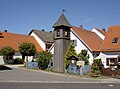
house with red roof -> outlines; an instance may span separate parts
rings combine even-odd
[[[96,58],[101,58],[103,63],[106,68],[112,66],[118,67],[116,66],[120,65],[120,25],[117,26],[111,26],[109,27],[104,40],[101,46],[100,51],[100,55]]]
[[[45,50],[49,50],[49,49],[52,45],[54,42],[53,36],[53,32],[52,31],[48,32],[43,29],[44,30],[33,29],[32,30],[29,34],[29,36],[34,36],[34,37],[38,43],[40,46],[41,44],[42,49]]]
[[[104,30],[100,30],[96,28],[95,28],[92,30],[87,30],[83,28],[74,26],[72,26],[70,33],[70,40],[72,40],[74,42],[75,48],[78,54],[79,52],[80,54],[81,50],[85,49],[87,50],[90,57],[89,60],[90,64],[94,63],[93,62],[93,59],[97,57],[100,53],[100,49],[102,44],[105,37],[106,32]],[[49,50],[53,55],[54,53],[54,42],[53,44]]]
[[[101,30],[97,28],[93,28],[92,30],[87,30],[82,27],[80,27],[72,26],[70,30],[70,40],[72,40],[74,42],[75,48],[78,54],[79,53],[81,52],[81,50],[85,49],[87,50],[90,57],[89,60],[90,64],[92,64],[94,59],[101,59],[103,64],[105,68],[107,68],[111,66],[115,66],[120,65],[120,25],[116,26],[111,26],[109,27],[107,32],[103,29]],[[28,35],[16,34],[8,32],[0,32],[0,49],[5,46],[9,46],[16,50],[16,55],[15,53],[14,58],[18,57],[22,57],[19,51],[18,47],[20,43],[25,42],[29,42],[34,43],[36,47],[38,52],[40,52],[44,50],[48,50],[49,51],[53,54],[54,54],[54,33],[52,32],[47,32],[43,30],[40,30],[34,29],[29,33],[29,37]],[[59,18],[59,23],[57,23],[57,25],[61,24],[61,23],[66,25],[65,20],[64,18]],[[0,60],[2,57],[3,56],[0,56]],[[1,64],[1,59],[0,62]]]
[[[91,31],[92,30],[87,30],[83,28],[79,27],[77,27],[73,26],[71,29],[71,40],[73,40],[75,47],[75,48],[78,54],[79,52],[80,54],[81,50],[86,49],[87,50],[90,57],[89,59],[89,63],[92,64],[93,63],[93,59],[98,55],[99,55],[100,51],[99,53],[102,44],[103,42],[102,36],[100,36],[104,34],[100,34],[102,33],[100,31],[102,30],[98,31],[98,29],[94,29]]]
[[[16,52],[14,56],[14,60],[16,58],[22,58],[22,56],[19,51],[18,46],[19,48],[20,43],[25,42],[27,42],[34,43],[36,47],[37,51],[37,52],[41,52],[43,50],[42,47],[41,47],[33,36],[31,36],[20,34],[11,33],[6,31],[7,32],[0,32],[0,49],[3,47],[8,46],[12,47]],[[5,63],[3,62],[3,58],[1,55],[0,57],[0,63]]]
[[[119,41],[120,37],[120,26],[110,26],[107,32],[103,29],[101,30],[97,28],[93,28],[92,30],[87,30],[82,27],[80,27],[72,26],[70,33],[70,41],[71,39],[74,43],[75,47],[76,50],[78,54],[79,53],[84,49],[88,50],[88,53],[90,57],[89,60],[90,64],[92,64],[94,59],[102,59],[102,62],[105,68],[110,67],[110,65],[118,65],[120,61],[120,45],[119,47],[120,43]],[[47,50],[51,52],[53,55],[54,53],[54,44],[53,33],[49,33],[43,32],[39,30],[34,30],[36,29],[32,30],[29,34],[30,35],[35,37],[35,38],[41,46],[43,50]],[[65,19],[61,18],[59,18],[59,23],[57,23],[58,25],[61,24],[65,24]]]

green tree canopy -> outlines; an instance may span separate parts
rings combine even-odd
[[[7,62],[12,59],[14,54],[15,54],[15,50],[11,47],[10,46],[6,46],[6,47],[1,48],[1,53],[3,56],[3,58],[5,63],[9,63]]]
[[[70,60],[66,60],[69,58],[73,55],[77,56],[77,51],[76,53],[75,47],[73,41],[71,41],[67,51],[65,55],[65,64],[66,68],[70,63]]]
[[[23,57],[24,60],[25,56],[34,56],[36,53],[37,52],[36,49],[35,45],[32,43],[26,42],[24,42],[19,45],[19,50]]]
[[[15,51],[12,47],[8,46],[1,48],[1,51],[2,55],[14,55]]]
[[[84,61],[85,61],[85,65],[89,65],[89,60],[88,62],[89,56],[88,51],[85,49],[81,50],[81,51],[78,56]]]
[[[39,68],[45,70],[48,66],[49,62],[51,61],[53,56],[50,52],[44,51],[43,51],[37,54],[37,61],[39,65]]]

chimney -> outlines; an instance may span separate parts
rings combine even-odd
[[[105,28],[104,28],[101,30],[105,32]]]
[[[48,31],[51,33],[52,33],[52,31]]]
[[[83,25],[80,25],[80,28],[83,28]]]
[[[46,30],[42,29],[43,32]]]
[[[7,30],[4,30],[4,32],[7,32]]]

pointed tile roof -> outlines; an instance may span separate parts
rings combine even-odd
[[[102,46],[101,47],[101,51],[105,52],[103,51],[108,52],[120,52],[120,25],[116,26],[111,26],[109,27],[104,41],[103,42]],[[115,42],[113,42],[115,38],[118,38],[118,41],[114,43]]]
[[[62,14],[55,24],[53,25],[53,29],[54,27],[63,26],[72,27],[72,26],[68,21],[63,12]]]
[[[0,49],[3,47],[8,46],[12,47],[12,48],[16,50],[14,51],[19,51],[18,46],[19,48],[20,43],[25,42],[35,43],[33,44],[36,46],[37,52],[39,52],[43,51],[43,50],[39,44],[38,43],[33,36],[29,36],[21,34],[17,34],[8,32],[1,32],[3,37],[0,38]]]
[[[96,33],[89,30],[88,30],[81,28],[73,26],[72,29],[72,31],[74,31],[80,39],[81,39],[84,44],[86,44],[87,47],[91,49],[91,51],[99,51],[103,41]]]

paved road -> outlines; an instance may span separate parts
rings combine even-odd
[[[87,83],[8,83],[6,82],[2,83],[0,82],[0,89],[120,89],[120,85],[118,84],[105,84],[107,83],[103,84],[104,83],[100,84],[102,83],[98,84],[100,83],[95,84],[91,83],[85,84]]]
[[[31,70],[21,69],[14,66],[15,67],[9,66],[13,69],[12,70],[8,69],[10,70],[0,70],[0,82],[13,82],[24,83],[22,82],[27,83],[120,83],[120,80],[111,78],[103,79],[98,79],[84,78],[69,76],[61,74],[53,73],[52,73],[41,71],[32,70],[31,72]]]

